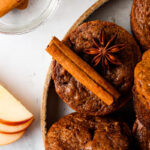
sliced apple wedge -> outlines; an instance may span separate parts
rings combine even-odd
[[[6,134],[0,133],[0,146],[7,145],[17,141],[18,140],[24,135],[24,131],[19,133],[13,134]]]
[[[33,119],[30,120],[22,124],[16,125],[9,125],[2,123],[0,123],[0,133],[4,133],[9,134],[17,133],[25,130],[30,126],[33,121]]]
[[[0,122],[10,125],[14,125],[24,123],[28,121],[33,118],[33,114],[28,111],[17,99],[2,86],[0,84]]]

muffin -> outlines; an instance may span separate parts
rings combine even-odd
[[[150,8],[149,10],[150,6],[150,1],[148,0],[134,0],[131,13],[131,26],[133,33],[135,36],[135,37],[140,44],[144,51],[145,50],[150,49]]]
[[[137,119],[134,125],[133,129],[133,133],[135,141],[136,149],[139,150],[150,150],[150,131],[142,125],[138,119]]]
[[[150,129],[150,62],[150,50],[148,50],[143,56],[142,61],[138,63],[135,69],[135,73],[134,74],[135,78],[134,89],[133,88],[134,96],[134,106],[137,117],[144,126]]]
[[[130,147],[132,142],[131,133],[129,128],[126,123],[120,122],[112,119],[97,117],[91,116],[87,116],[82,114],[76,113],[72,113],[61,119],[57,122],[53,124],[49,130],[47,135],[45,144],[46,150],[92,150],[90,149],[97,150],[130,150]]]
[[[55,60],[53,63],[53,75],[52,75],[54,82],[56,91],[62,100],[66,103],[73,109],[80,113],[85,113],[91,115],[104,115],[109,114],[119,109],[127,103],[131,97],[131,90],[133,83],[133,78],[134,74],[133,71],[135,66],[141,57],[140,49],[135,41],[129,33],[120,27],[113,23],[98,21],[93,21],[84,23],[78,27],[72,32],[70,34],[67,39],[63,42],[68,46],[79,56],[85,61],[93,67],[92,61],[95,56],[85,53],[86,50],[95,47],[95,43],[98,44],[96,40],[100,38],[102,30],[105,34],[103,35],[105,40],[104,42],[105,46],[115,34],[116,36],[111,45],[112,46],[119,44],[124,44],[126,47],[114,55],[122,62],[118,65],[115,65],[109,62],[109,67],[106,68],[101,65],[101,62],[94,68],[98,73],[121,93],[121,98],[114,100],[113,104],[109,105],[106,104],[94,94],[85,87],[72,76],[59,64]]]
[[[150,51],[148,50],[145,52],[144,53],[142,57],[143,60],[148,59],[150,59]]]

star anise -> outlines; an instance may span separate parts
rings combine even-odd
[[[113,54],[118,52],[120,51],[126,47],[125,44],[117,44],[112,46],[112,45],[115,40],[117,36],[117,34],[115,34],[105,45],[105,34],[104,30],[101,30],[100,36],[98,40],[94,39],[91,40],[93,40],[94,48],[90,48],[83,51],[86,53],[92,55],[94,55],[94,57],[92,61],[92,63],[94,67],[98,65],[101,62],[102,67],[105,69],[105,68],[109,68],[109,63],[116,64],[116,65],[120,65],[121,63],[119,59]]]

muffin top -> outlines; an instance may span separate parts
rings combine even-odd
[[[148,0],[134,0],[131,14],[131,23],[133,31],[137,39],[140,43],[144,49],[145,50],[150,49],[150,1]]]
[[[149,59],[150,59],[150,50],[148,50],[145,52],[144,53],[142,57],[142,60]]]
[[[126,123],[116,121],[116,120],[91,116],[86,116],[82,114],[77,113],[73,113],[73,114],[68,115],[52,125],[48,132],[46,139],[46,150],[93,150],[91,149],[98,150],[128,150],[130,149],[131,139],[131,135],[130,130],[126,124]]]
[[[144,97],[139,99],[141,100],[144,100],[143,103],[147,103],[149,107],[150,105],[149,106],[150,102],[150,62],[149,64],[150,60],[150,50],[148,50],[143,56],[142,61],[138,63],[135,69],[135,74],[134,72],[135,80],[135,89],[141,97]]]
[[[73,51],[89,64],[93,67],[92,61],[95,56],[85,53],[85,50],[91,48],[95,48],[95,44],[92,39],[96,40],[100,38],[101,31],[103,30],[105,34],[104,39],[105,46],[115,34],[116,36],[115,40],[111,43],[111,47],[117,44],[124,44],[126,47],[114,55],[119,59],[121,63],[120,65],[115,65],[109,62],[109,68],[103,68],[100,62],[94,69],[104,78],[111,84],[121,93],[122,97],[127,97],[123,99],[115,99],[113,104],[109,106],[107,105],[94,94],[87,89],[72,76],[59,64],[54,60],[53,67],[53,78],[55,85],[56,91],[61,98],[71,107],[75,110],[82,113],[86,113],[94,115],[105,115],[117,110],[124,103],[129,99],[126,95],[129,95],[131,88],[133,84],[133,77],[134,73],[133,71],[136,64],[141,58],[141,54],[139,48],[137,44],[131,35],[126,31],[120,27],[113,23],[98,21],[93,21],[84,23],[78,27],[72,32],[70,34],[68,38],[64,43],[70,47]]]
[[[145,128],[138,119],[137,119],[134,124],[133,129],[133,133],[135,140],[137,149],[142,150],[149,150],[150,148],[150,131]]]

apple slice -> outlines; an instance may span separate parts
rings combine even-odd
[[[4,133],[8,134],[17,133],[23,131],[29,127],[33,121],[33,119],[30,120],[22,124],[17,125],[13,126],[15,125],[9,125],[1,123],[0,124],[0,133]]]
[[[23,136],[25,131],[22,132],[14,134],[6,134],[0,133],[0,146],[5,145],[11,144],[11,143],[15,142]]]
[[[33,114],[28,111],[17,99],[2,86],[0,84],[0,122],[10,125],[12,125],[21,124],[26,122],[33,118]]]

